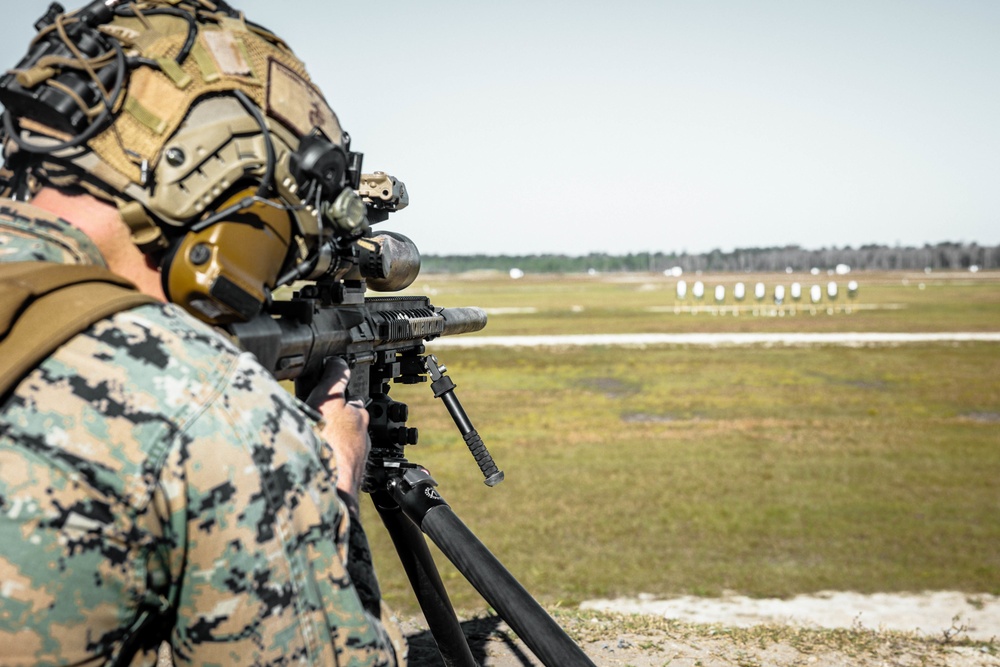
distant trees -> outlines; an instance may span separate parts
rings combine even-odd
[[[877,245],[809,250],[796,245],[767,248],[741,248],[728,252],[717,250],[699,254],[654,252],[619,255],[594,253],[584,256],[573,256],[552,254],[536,255],[425,255],[422,260],[423,272],[459,272],[475,270],[497,270],[505,272],[515,267],[529,273],[574,273],[595,270],[601,272],[659,272],[679,267],[686,272],[704,271],[719,272],[766,272],[787,270],[806,271],[815,268],[826,270],[845,264],[856,270],[966,270],[973,266],[986,270],[1000,269],[1000,246],[981,246],[975,243],[960,243],[947,242],[921,247],[908,247]]]

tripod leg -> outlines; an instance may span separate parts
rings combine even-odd
[[[393,542],[446,667],[477,667],[477,665],[422,533],[397,507],[385,508],[377,501],[376,508]]]
[[[548,667],[594,666],[592,662],[509,572],[460,520],[448,505],[429,510],[422,523],[422,529],[477,590],[495,609],[540,660]]]
[[[433,487],[437,485],[425,470],[410,470],[390,487],[393,497],[409,519],[425,533],[517,634],[546,667],[595,667],[593,663],[580,648],[458,517]]]

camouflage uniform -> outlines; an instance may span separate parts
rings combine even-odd
[[[241,353],[227,339],[171,304],[145,306],[110,317],[69,341],[26,377],[0,405],[0,664],[102,664],[118,654],[131,631],[152,615],[154,622],[134,636],[148,636],[131,664],[154,664],[156,641],[147,641],[152,627],[166,627],[177,664],[231,664],[390,665],[394,662],[380,625],[364,611],[346,568],[349,530],[345,508],[336,492],[332,450],[318,437],[312,413],[286,392],[247,353]],[[67,263],[104,264],[94,245],[77,230],[32,206],[7,200],[0,203],[0,261],[46,260]]]

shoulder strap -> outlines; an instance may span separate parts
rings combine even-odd
[[[96,322],[114,313],[149,303],[157,303],[156,299],[138,292],[130,282],[102,267],[41,262],[0,263],[0,397],[4,396],[31,370],[64,343]]]

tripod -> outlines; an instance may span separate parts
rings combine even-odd
[[[403,457],[403,445],[416,443],[417,431],[406,427],[407,406],[388,397],[389,380],[412,384],[430,377],[435,396],[442,399],[491,487],[504,479],[454,393],[454,384],[433,355],[424,355],[422,348],[405,352],[388,363],[373,363],[370,372],[370,387],[378,387],[368,407],[371,419],[372,450],[365,485],[394,545],[443,660],[448,667],[478,667],[423,535],[427,535],[546,667],[595,667],[591,660],[458,517],[437,490],[437,484],[428,471]]]

